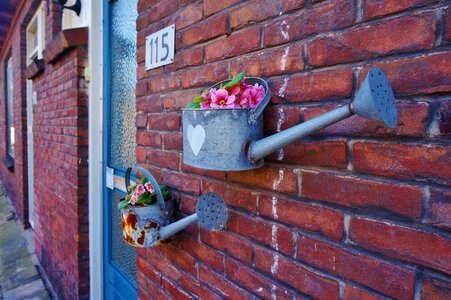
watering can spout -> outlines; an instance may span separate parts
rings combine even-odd
[[[246,148],[248,158],[253,164],[269,154],[286,145],[346,118],[354,114],[373,120],[381,122],[391,128],[396,127],[398,120],[398,112],[392,88],[387,78],[381,69],[373,66],[369,72],[352,103],[338,108],[315,118],[270,136],[257,141],[251,141]]]
[[[160,240],[164,240],[172,236],[185,228],[191,224],[197,221],[199,222],[200,226],[210,231],[214,231],[221,230],[226,225],[228,217],[228,211],[227,206],[222,198],[218,195],[214,193],[206,193],[199,198],[196,207],[196,213],[161,228],[160,229],[159,236]]]

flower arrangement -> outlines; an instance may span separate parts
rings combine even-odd
[[[245,72],[243,71],[226,84],[221,84],[219,88],[211,88],[206,90],[195,98],[193,102],[186,107],[190,109],[209,109],[238,108],[253,108],[258,106],[263,99],[266,93],[265,88],[257,83],[254,85],[250,85],[245,82]]]
[[[129,205],[147,206],[158,202],[154,186],[150,183],[148,178],[144,175],[141,180],[135,183],[136,184],[129,187],[130,192],[124,199],[119,202],[118,207],[119,209],[123,209]],[[159,185],[164,199],[166,201],[171,199],[171,195],[166,185]]]

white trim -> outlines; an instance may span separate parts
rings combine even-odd
[[[103,185],[102,178],[102,101],[103,89],[102,42],[103,38],[102,25],[103,16],[102,12],[103,0],[92,0],[90,4],[91,19],[89,29],[89,75],[90,79],[89,88],[89,187],[89,239],[90,289],[90,299],[103,299],[104,292],[103,281],[103,215],[102,204],[103,200],[102,189]]]
[[[26,40],[27,62],[27,66],[31,63],[34,58],[42,59],[42,53],[45,47],[45,11],[44,7],[45,1],[42,1],[27,26],[26,31]],[[36,44],[34,47],[34,41],[36,38]],[[34,49],[30,49],[33,45]]]

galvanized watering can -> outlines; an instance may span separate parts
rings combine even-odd
[[[256,109],[184,109],[182,113],[183,131],[184,163],[199,168],[216,170],[235,171],[257,168],[263,166],[263,158],[269,154],[286,145],[346,118],[354,114],[359,115],[368,119],[378,121],[392,128],[396,127],[398,120],[398,112],[392,88],[387,78],[381,69],[375,67],[370,69],[367,76],[352,102],[315,118],[265,138],[263,138],[263,124],[261,115],[270,98],[270,92],[265,81],[258,78],[248,78],[245,82],[252,83],[257,82],[265,86],[266,92],[265,98]]]
[[[228,211],[227,206],[224,201],[219,195],[212,193],[208,193],[201,196],[198,200],[196,207],[196,213],[191,215],[176,222],[173,222],[174,199],[164,201],[162,193],[157,182],[150,172],[140,167],[133,166],[127,169],[125,179],[127,191],[129,194],[130,178],[132,169],[143,173],[154,187],[158,202],[154,205],[142,206],[128,206],[121,210],[122,222],[123,238],[126,243],[136,247],[151,247],[159,245],[161,241],[166,240],[176,233],[182,230],[192,223],[196,221],[204,228],[210,231],[220,230],[226,225],[228,217]]]

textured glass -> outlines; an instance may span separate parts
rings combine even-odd
[[[113,191],[113,195],[110,207],[112,214],[111,219],[112,217],[112,240],[111,238],[112,243],[111,248],[112,254],[111,258],[112,262],[116,264],[126,275],[129,280],[134,281],[136,280],[136,250],[134,247],[127,244],[122,240],[121,216],[120,212],[117,208],[117,203],[122,199],[123,195],[117,192]]]
[[[137,0],[119,0],[112,3],[111,24],[111,100],[110,131],[111,135],[110,146],[110,164],[115,166],[124,168],[135,163],[136,125],[135,127],[136,104],[135,92],[137,63],[136,60],[136,49],[137,34],[136,29],[137,7]]]

